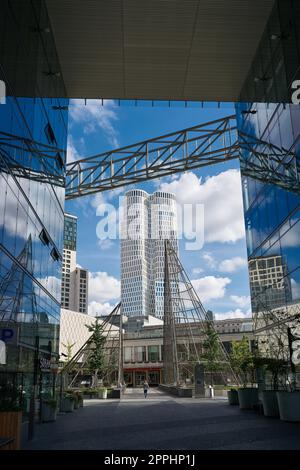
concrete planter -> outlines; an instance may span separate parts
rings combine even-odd
[[[113,390],[109,390],[107,396],[110,399],[120,399],[121,397],[121,389],[111,389]]]
[[[101,389],[103,390],[99,390],[98,393],[98,398],[101,399],[107,399],[107,389]]]
[[[64,397],[62,400],[60,410],[62,412],[72,412],[74,409],[74,399],[72,399],[68,397]]]
[[[277,391],[277,396],[279,411],[280,419],[284,421],[296,422],[300,422],[300,391],[289,392],[285,391]]]
[[[56,421],[57,415],[57,406],[54,406],[47,403],[42,403],[41,412],[41,418],[42,422],[49,422]]]
[[[268,417],[279,417],[279,412],[277,396],[277,392],[274,390],[265,390],[261,392],[262,401],[263,405],[264,415]]]
[[[259,401],[258,392],[258,388],[240,388],[242,389],[238,389],[238,393],[239,405],[240,409],[253,409],[258,405]]]
[[[228,400],[229,405],[239,405],[239,401],[238,392],[237,390],[230,390],[227,392]]]

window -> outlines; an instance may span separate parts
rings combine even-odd
[[[42,229],[42,230],[39,235],[40,240],[41,240],[44,245],[49,245],[50,241],[49,237],[45,229]]]
[[[157,345],[151,345],[153,346],[148,346],[148,356],[149,362],[158,362],[159,360],[159,346]]]
[[[57,252],[56,248],[53,248],[51,251],[51,255],[54,260],[57,261],[61,258],[60,257],[58,251]]]

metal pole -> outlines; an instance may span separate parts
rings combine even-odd
[[[36,336],[35,341],[34,367],[33,378],[32,392],[30,402],[29,422],[28,425],[28,440],[32,440],[34,436],[34,431],[35,409],[35,403],[37,392],[38,381],[39,359],[39,336]]]

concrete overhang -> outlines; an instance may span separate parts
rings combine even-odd
[[[47,5],[68,98],[96,98],[168,100],[236,101],[253,59],[272,8],[274,4],[274,0],[89,0],[47,0]]]

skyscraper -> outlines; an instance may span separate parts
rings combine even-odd
[[[170,193],[158,191],[150,195],[142,190],[131,190],[126,193],[124,198],[121,228],[121,295],[123,314],[129,316],[141,316],[152,315],[162,318],[164,310],[164,240],[168,239],[172,241],[174,247],[178,252],[177,235],[177,212],[175,196]]]
[[[66,212],[64,222],[64,243],[63,256],[62,277],[61,304],[62,308],[77,311],[81,313],[88,313],[88,271],[76,265],[77,235],[77,217]]]

